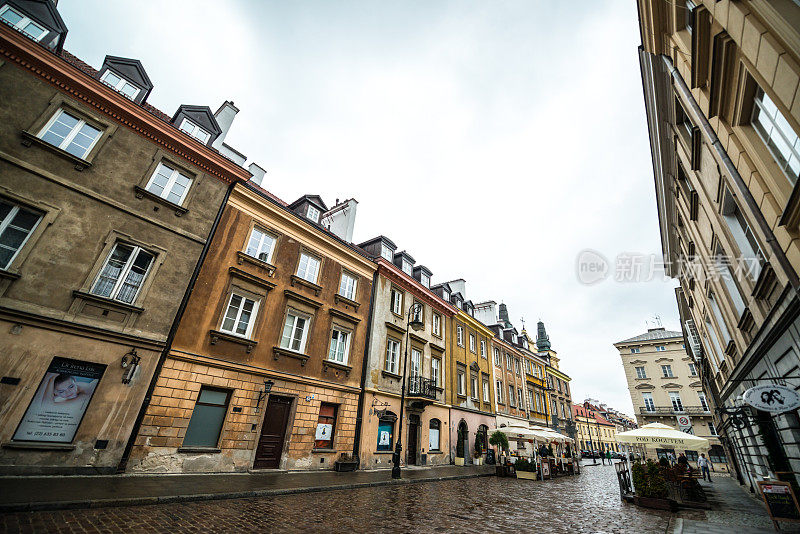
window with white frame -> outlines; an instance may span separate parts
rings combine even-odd
[[[245,252],[247,255],[271,264],[277,237],[256,226],[251,232]]]
[[[411,263],[405,259],[402,259],[401,266],[402,264],[401,270],[407,274],[412,275],[413,269],[413,267]]]
[[[230,296],[226,312],[219,330],[241,337],[250,338],[257,313],[258,307],[258,302],[234,292],[232,292]]]
[[[672,370],[671,365],[667,364],[663,365],[661,365],[662,372],[662,376],[665,377],[672,377],[674,376]]]
[[[448,290],[443,290],[443,300],[447,301],[448,303],[450,300],[450,292],[446,291]]]
[[[281,339],[280,347],[296,352],[304,353],[305,349],[308,331],[309,317],[293,310],[291,310],[287,313]]]
[[[402,316],[403,312],[402,306],[403,306],[403,293],[393,288],[392,287],[390,296],[391,302],[391,309],[394,314]]]
[[[331,331],[331,341],[328,358],[331,361],[346,365],[348,361],[351,335],[350,331],[334,326]]]
[[[708,351],[711,357],[710,359],[712,367],[715,372],[718,371],[719,362],[723,357],[723,351],[719,339],[713,326],[710,318],[706,313],[704,320],[706,328],[704,334],[704,338],[706,341],[706,346],[712,347]]]
[[[110,70],[106,70],[100,79],[103,82],[120,93],[133,101],[140,91],[140,88],[131,83],[127,80],[116,74]]]
[[[487,404],[490,400],[490,392],[489,381],[485,379],[482,381],[483,391],[483,402],[487,402]]]
[[[674,411],[682,412],[684,410],[679,392],[669,392],[669,395],[672,405]]]
[[[421,376],[421,368],[422,354],[420,350],[416,348],[412,348],[411,353],[411,357],[409,375],[412,379]]]
[[[644,392],[642,395],[645,410],[651,412],[655,411],[655,406],[652,394],[648,392]]]
[[[457,344],[462,347],[464,346],[464,330],[462,326],[458,324],[457,329]]]
[[[465,372],[460,370],[459,369],[457,379],[457,394],[460,395],[465,396],[465,389],[466,385],[465,380]]]
[[[690,372],[691,376],[697,376],[697,372],[696,365],[693,363],[689,363],[688,365]]]
[[[85,158],[100,137],[102,131],[88,123],[83,119],[74,114],[66,112],[63,108],[59,110],[40,132],[38,137],[44,141],[79,158]]]
[[[381,247],[381,257],[389,261],[392,261],[393,257],[393,253],[391,249],[387,246],[382,244]]]
[[[308,205],[306,215],[308,219],[318,224],[321,213],[320,210],[315,207],[311,205]]]
[[[634,354],[640,353],[640,348],[636,347],[632,347],[630,350],[631,353]]]
[[[440,336],[441,334],[441,316],[436,313],[432,313],[432,331],[433,335]]]
[[[723,218],[740,252],[739,263],[743,269],[753,280],[757,279],[766,260],[764,255],[750,226],[729,189],[724,186],[722,202],[722,212]]]
[[[517,388],[517,405],[520,409],[524,409],[525,407],[523,394],[523,390],[521,388]]]
[[[515,358],[514,359],[514,363],[515,373],[519,375],[520,373],[521,375],[521,367],[519,359]]]
[[[441,387],[441,360],[438,358],[431,358],[431,378],[435,387]]]
[[[42,217],[42,213],[28,208],[6,199],[0,198],[0,269],[7,269],[32,234]]]
[[[785,173],[792,185],[796,183],[800,170],[800,138],[769,96],[759,87],[755,95],[753,110],[753,115],[751,123],[762,139],[780,168]]]
[[[637,366],[636,368],[635,366],[636,377],[640,379],[644,379],[647,378],[646,371],[644,366]]]
[[[153,175],[148,182],[145,189],[153,194],[177,205],[181,206],[192,183],[192,179],[184,173],[162,162],[158,165]]]
[[[508,385],[508,389],[509,393],[508,397],[509,401],[509,405],[512,407],[516,407],[515,400],[514,386],[510,385]]]
[[[717,242],[714,249],[714,261],[717,268],[715,273],[720,276],[737,312],[737,316],[741,317],[746,305],[742,294],[731,270],[730,264],[730,260],[719,243]]]
[[[339,294],[344,297],[350,300],[354,301],[356,296],[357,281],[356,277],[346,272],[342,272],[340,281]]]
[[[532,389],[528,388],[527,391],[527,402],[529,412],[534,410],[534,394]]]
[[[704,393],[700,391],[698,391],[698,397],[703,411],[708,412],[709,408],[706,397]]]
[[[469,348],[471,352],[475,353],[476,351],[476,338],[474,334],[470,333],[469,336]]]
[[[420,273],[420,281],[424,286],[429,288],[430,286],[430,278],[427,274],[423,273]]]
[[[501,367],[502,363],[500,355],[500,351],[498,348],[494,348],[493,352],[494,354],[494,362],[495,366]]]
[[[311,283],[316,283],[319,271],[320,263],[319,259],[305,252],[301,252],[300,260],[298,265],[297,276]]]
[[[488,357],[487,356],[486,340],[481,339],[480,344],[480,355],[484,358]]]
[[[690,33],[692,33],[693,29],[692,25],[694,16],[693,13],[696,6],[695,2],[691,0],[686,0],[685,4],[684,15],[684,19],[685,29]]]
[[[495,390],[496,392],[496,400],[497,402],[502,404],[503,402],[503,385],[502,381],[498,380],[496,380]]]
[[[727,345],[731,339],[729,331],[722,315],[722,313],[714,293],[709,290],[708,298],[709,304],[712,310],[712,312],[717,322],[719,328],[722,334],[723,342]]]
[[[183,119],[179,128],[182,131],[188,134],[198,140],[204,144],[206,144],[210,138],[211,134],[204,129],[187,118],[183,118]]]
[[[478,388],[478,380],[476,376],[471,376],[471,396],[473,400],[477,400],[479,395]]]
[[[713,422],[709,422],[708,424],[710,436],[718,436],[716,428]]]
[[[661,345],[657,345],[659,346],[656,346],[656,351],[666,351],[666,350],[665,346]]]
[[[120,242],[115,245],[100,272],[91,290],[92,294],[108,298],[129,304],[134,302],[154,261],[154,255],[140,247]]]
[[[507,370],[511,371],[513,369],[512,365],[512,357],[507,353],[505,354],[506,366]]]
[[[385,365],[385,370],[390,373],[398,374],[398,366],[400,346],[400,342],[390,338],[387,341],[387,349]]]
[[[37,42],[41,40],[48,32],[45,27],[35,22],[19,11],[8,5],[5,5],[0,8],[0,20]]]

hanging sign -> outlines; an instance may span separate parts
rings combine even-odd
[[[794,410],[800,408],[800,395],[793,389],[785,386],[777,385],[762,385],[755,386],[745,391],[743,398],[745,403],[758,410],[774,413],[782,413]]]
[[[689,416],[683,415],[678,415],[677,420],[678,426],[681,431],[688,433],[693,434],[692,424]]]

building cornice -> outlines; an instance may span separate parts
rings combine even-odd
[[[450,317],[454,316],[459,310],[439,297],[415,279],[384,258],[380,257],[375,260],[377,264],[379,274],[393,282],[405,290],[410,292],[413,296],[434,308]]]

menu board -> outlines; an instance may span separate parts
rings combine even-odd
[[[773,521],[785,521],[800,522],[800,508],[790,484],[786,482],[781,482],[759,481],[757,484],[768,509],[769,514]]]

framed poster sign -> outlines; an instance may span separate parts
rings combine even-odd
[[[767,506],[768,512],[777,529],[777,521],[781,521],[800,522],[800,507],[790,484],[786,482],[757,481],[758,486],[764,501]]]
[[[544,459],[541,463],[542,475],[542,479],[546,479],[550,478],[550,464],[548,460]]]
[[[107,365],[58,357],[54,357],[39,385],[12,439],[18,441],[32,441],[66,443],[71,443]]]

